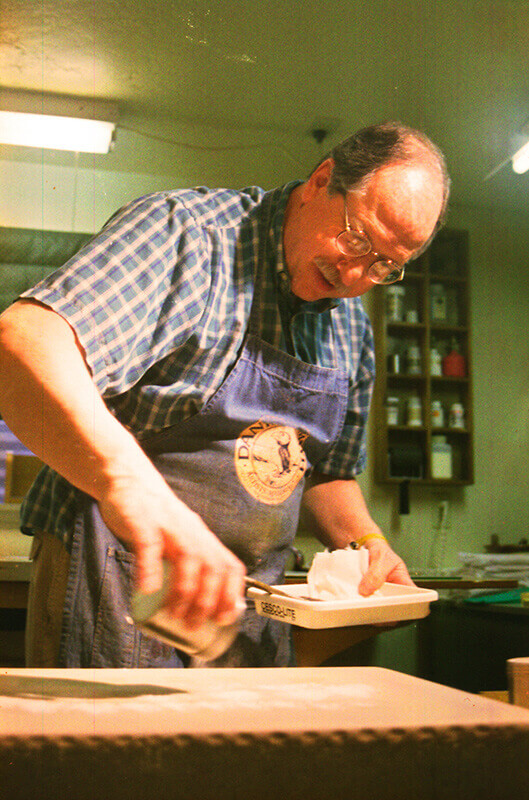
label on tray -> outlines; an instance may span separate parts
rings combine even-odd
[[[278,604],[267,601],[261,602],[261,611],[268,615],[278,617],[283,620],[287,620],[292,622],[296,622],[296,614],[295,609],[290,608],[286,608]]]

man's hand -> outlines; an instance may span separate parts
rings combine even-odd
[[[369,568],[359,586],[360,593],[365,596],[372,594],[386,581],[414,586],[403,560],[392,549],[369,514],[358,483],[352,479],[346,480],[336,479],[314,473],[304,493],[304,520],[324,544],[332,549],[347,547],[351,542],[366,539],[365,545],[369,550]]]
[[[206,526],[202,519],[177,498],[161,476],[152,467],[153,473],[142,475],[141,481],[125,478],[117,482],[99,502],[100,511],[105,522],[115,535],[129,547],[137,558],[136,581],[139,590],[149,593],[160,588],[162,579],[162,558],[170,563],[170,588],[166,605],[175,616],[185,619],[188,625],[195,626],[209,618],[221,624],[229,624],[237,618],[244,591],[245,567]]]
[[[415,585],[411,579],[408,571],[403,561],[391,548],[385,538],[373,538],[366,541],[365,546],[369,551],[369,567],[358,587],[360,595],[366,596],[370,595],[382,586],[383,582],[388,582],[412,586]]]

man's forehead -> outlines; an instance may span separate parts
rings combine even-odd
[[[416,250],[427,240],[434,229],[441,212],[443,194],[442,181],[436,173],[423,165],[399,165],[381,167],[360,190],[352,190],[347,193],[346,202],[351,215],[359,214],[361,222],[375,229],[374,234],[388,239],[410,251]]]

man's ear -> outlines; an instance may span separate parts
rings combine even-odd
[[[330,179],[334,165],[334,162],[332,158],[328,158],[318,166],[303,185],[301,196],[302,201],[306,202],[314,198],[322,189],[326,189]]]

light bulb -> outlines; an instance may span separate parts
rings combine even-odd
[[[4,111],[0,111],[0,143],[11,145],[95,153],[108,153],[112,143],[115,126],[114,122],[68,117]]]
[[[529,141],[527,141],[521,148],[517,150],[515,154],[511,157],[513,171],[518,174],[522,174],[529,170]]]

